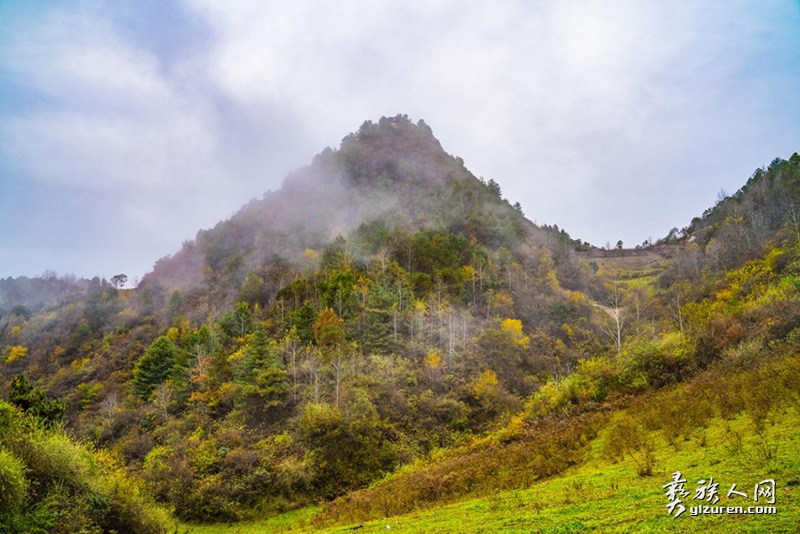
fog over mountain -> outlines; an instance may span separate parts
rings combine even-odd
[[[278,188],[288,174],[303,165],[324,146],[338,147],[342,135],[365,120],[402,113],[430,124],[447,152],[464,157],[474,175],[496,180],[511,203],[520,202],[529,219],[566,228],[574,236],[601,246],[622,239],[627,246],[665,235],[713,203],[720,188],[735,192],[741,180],[779,155],[787,159],[800,143],[798,4],[788,1],[755,6],[711,1],[698,5],[616,1],[595,6],[577,2],[479,4],[458,2],[365,5],[351,1],[324,8],[311,1],[278,6],[246,1],[221,4],[199,0],[174,2],[72,1],[42,4],[11,0],[0,4],[0,221],[7,230],[0,241],[0,276],[38,275],[47,269],[83,276],[129,274],[132,281],[150,271],[156,259],[173,252],[198,231],[234,214],[242,204]]]

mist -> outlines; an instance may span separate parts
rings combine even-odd
[[[579,2],[542,3],[508,2],[498,6],[446,2],[365,6],[351,1],[327,9],[309,2],[277,7],[246,1],[221,6],[201,0],[188,0],[167,6],[154,2],[89,2],[77,0],[51,5],[4,2],[0,9],[3,39],[0,48],[0,221],[7,230],[0,242],[0,276],[39,275],[48,269],[84,277],[128,274],[131,280],[143,278],[158,258],[177,253],[184,242],[238,212],[245,203],[279,187],[287,174],[305,165],[325,146],[334,147],[365,120],[403,113],[430,124],[447,152],[462,157],[474,175],[497,181],[510,202],[520,202],[529,219],[566,228],[572,236],[600,245],[621,240],[629,247],[683,226],[713,203],[719,189],[736,191],[755,170],[800,148],[798,9],[791,1],[755,7],[719,2],[698,6],[618,1],[592,7]],[[347,213],[330,230],[348,229]]]

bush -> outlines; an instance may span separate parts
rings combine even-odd
[[[364,486],[390,472],[396,463],[396,456],[390,443],[383,436],[379,421],[374,413],[367,413],[366,417],[352,418],[345,417],[337,408],[327,405],[315,405],[309,404],[300,423],[300,442],[308,448],[307,460],[315,473],[314,485],[318,495],[328,498],[339,496],[349,490]]]
[[[320,516],[320,521],[352,522],[407,513],[411,511],[436,506],[473,496],[490,495],[497,491],[525,487],[538,480],[553,476],[582,461],[585,446],[596,434],[598,428],[606,419],[603,414],[593,413],[562,420],[542,420],[514,431],[514,441],[502,444],[493,439],[481,440],[464,449],[453,450],[440,458],[402,469],[370,488],[348,493],[328,504],[324,514]]]
[[[6,450],[0,449],[0,496],[0,517],[18,512],[24,501],[28,490],[28,482],[25,476],[25,467],[22,461]]]
[[[170,518],[166,511],[155,505],[151,497],[143,492],[141,483],[129,474],[120,463],[105,452],[94,450],[72,440],[59,430],[46,427],[0,400],[0,525],[3,533],[22,533],[37,532],[68,533],[133,532],[147,534],[166,533],[170,528]]]
[[[651,476],[655,463],[654,446],[647,430],[640,421],[636,420],[627,413],[621,413],[607,426],[605,436],[602,442],[602,449],[604,456],[615,462],[621,460],[626,456],[631,458],[637,466],[637,473],[641,476]]]

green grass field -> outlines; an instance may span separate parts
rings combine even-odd
[[[537,483],[527,488],[493,494],[488,497],[362,524],[339,526],[320,525],[314,522],[315,509],[307,509],[279,516],[266,521],[231,525],[185,526],[180,530],[195,534],[277,532],[422,532],[427,533],[532,532],[555,533],[594,532],[797,532],[800,527],[800,419],[795,408],[785,408],[774,413],[761,437],[754,432],[750,419],[743,414],[730,422],[715,417],[707,428],[698,430],[676,448],[668,444],[656,430],[649,435],[655,444],[656,465],[652,476],[639,476],[631,458],[615,464],[604,459],[601,450],[602,433],[590,446],[584,463],[555,478]],[[694,498],[698,480],[710,478],[718,483],[719,506],[755,506],[752,496],[755,483],[771,478],[776,480],[776,515],[690,515],[690,506],[711,504]],[[667,500],[663,486],[671,481],[672,473],[680,470],[687,482],[684,487],[691,495],[682,499],[687,511],[675,519],[666,510]],[[734,495],[726,497],[733,483],[748,495],[747,499]]]

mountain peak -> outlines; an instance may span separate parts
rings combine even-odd
[[[347,236],[364,224],[380,223],[390,230],[398,228],[413,232],[425,229],[446,230],[491,247],[506,246],[513,249],[524,235],[530,236],[536,227],[505,201],[496,182],[483,182],[469,172],[461,159],[446,153],[423,119],[414,124],[405,114],[382,118],[377,123],[366,120],[357,131],[344,137],[338,149],[327,148],[313,158],[311,164],[293,172],[284,181],[281,188],[247,204],[229,220],[219,223],[212,229],[199,232],[195,242],[173,257],[160,260],[150,278],[156,278],[164,285],[185,287],[213,272],[230,270],[232,264],[241,265],[244,271],[258,270],[276,258],[294,262],[301,261],[306,249],[320,250],[339,234]],[[194,275],[190,276],[176,262],[190,268]]]

